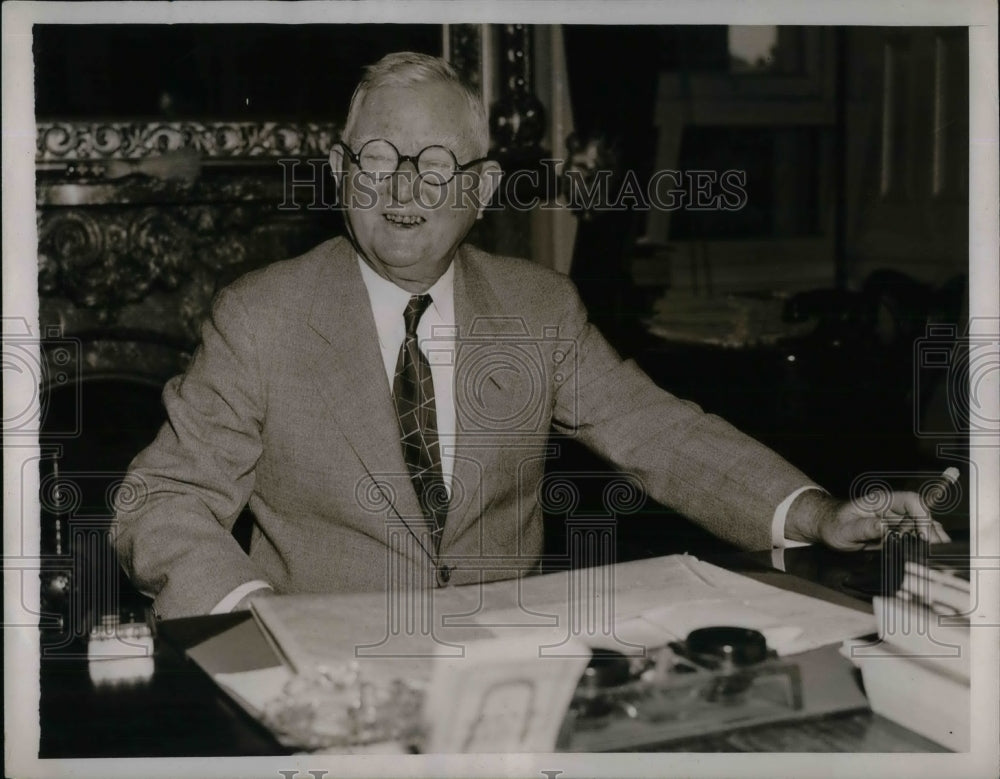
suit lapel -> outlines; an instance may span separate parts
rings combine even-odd
[[[368,473],[377,481],[387,485],[382,494],[395,510],[389,509],[386,516],[395,520],[397,511],[412,529],[426,530],[423,515],[404,461],[399,439],[399,426],[383,364],[371,306],[352,245],[346,240],[336,240],[329,245],[329,255],[313,292],[308,322],[315,335],[315,388]],[[528,333],[511,333],[509,315],[486,279],[462,247],[456,255],[454,284],[456,332],[455,382],[453,389],[457,413],[453,495],[442,539],[442,549],[469,522],[481,516],[487,500],[482,487],[487,476],[497,465],[500,439],[489,425],[478,424],[481,419],[506,420],[515,413],[523,378],[508,370],[489,371],[481,388],[470,387],[464,379],[463,362],[480,366],[491,358],[483,354],[510,337]]]
[[[374,480],[387,485],[382,491],[384,497],[410,526],[422,526],[423,517],[402,456],[398,422],[383,364],[371,306],[352,245],[342,238],[330,244],[329,256],[314,291],[308,321],[316,336],[315,371],[316,390],[338,423],[350,446]],[[395,513],[389,508],[386,516],[395,519]]]
[[[498,461],[497,438],[487,426],[478,425],[482,418],[505,419],[506,415],[503,405],[510,396],[511,384],[518,380],[507,371],[489,371],[483,383],[485,387],[470,386],[468,369],[470,365],[482,368],[491,358],[482,351],[493,348],[495,331],[490,323],[507,314],[488,281],[469,258],[463,246],[456,255],[455,283],[456,353],[453,391],[456,409],[456,447],[453,480],[453,497],[442,539],[442,548],[458,534],[465,524],[481,516],[487,500],[483,487],[487,476]]]

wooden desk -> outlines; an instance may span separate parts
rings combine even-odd
[[[288,753],[261,726],[226,697],[200,669],[183,657],[183,649],[251,617],[246,613],[188,619],[182,631],[170,630],[175,647],[162,638],[156,644],[151,678],[117,686],[96,686],[89,677],[85,653],[70,657],[65,651],[43,658],[41,674],[41,758],[93,757],[275,755]],[[865,710],[795,723],[762,726],[672,743],[662,750],[673,752],[941,752],[940,746]],[[820,589],[815,584],[829,574],[834,584],[844,581],[844,571],[872,566],[871,554],[837,555],[821,549],[807,548],[788,552],[788,566],[812,573],[810,582],[768,568],[769,555],[741,555],[713,561],[776,585],[848,603],[848,588]]]
[[[288,753],[260,725],[222,693],[201,669],[183,657],[183,650],[158,639],[155,646],[153,673],[149,678],[128,683],[96,685],[90,678],[85,646],[77,647],[78,656],[70,656],[65,649],[50,657],[42,656],[40,682],[40,758],[146,757],[260,755]],[[220,630],[250,617],[245,613],[199,618],[205,631]]]

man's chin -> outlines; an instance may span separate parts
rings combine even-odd
[[[382,247],[374,253],[375,258],[384,266],[391,269],[411,269],[435,264],[426,253],[413,246],[404,246],[400,247]]]
[[[375,268],[376,272],[401,286],[406,286],[402,281],[412,282],[421,279],[432,283],[447,269],[450,258],[440,256],[440,252],[435,253],[413,245],[405,246],[381,244],[367,251],[367,259]]]

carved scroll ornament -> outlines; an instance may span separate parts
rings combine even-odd
[[[227,268],[244,264],[259,216],[254,208],[236,206],[223,209],[210,206],[180,206],[172,208],[103,209],[98,213],[84,209],[62,209],[40,212],[38,220],[39,248],[39,295],[65,297],[78,307],[95,311],[100,322],[112,323],[123,306],[145,300],[153,291],[178,291],[183,297],[196,292],[182,329],[193,336],[219,278]]]
[[[235,159],[269,157],[325,157],[339,135],[339,125],[331,123],[224,122],[183,121],[146,123],[134,122],[39,122],[37,126],[36,162],[47,162],[113,159],[134,159],[184,148],[196,148],[204,159]]]

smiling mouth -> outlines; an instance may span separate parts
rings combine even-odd
[[[424,224],[426,220],[424,217],[417,215],[383,214],[386,221],[393,225],[401,227],[415,227]]]

